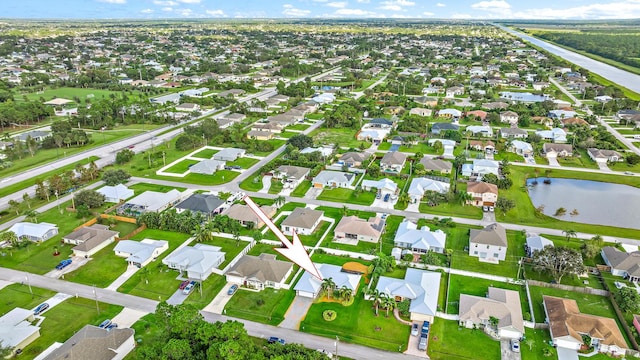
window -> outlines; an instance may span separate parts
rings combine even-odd
[[[474,253],[474,255],[478,255],[478,251],[474,251],[473,255]]]
[[[498,253],[494,253],[493,257],[497,258],[498,256],[499,258],[499,254]]]

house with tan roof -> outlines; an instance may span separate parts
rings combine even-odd
[[[264,226],[265,224],[247,205],[239,204],[234,204],[222,215],[226,215],[230,218],[238,221],[244,226],[248,226],[252,225],[253,228],[258,229]],[[277,213],[277,208],[269,206],[261,206],[260,209],[271,219]]]
[[[628,253],[620,250],[614,247],[606,246],[601,249],[601,255],[606,264],[611,267],[611,275],[623,277],[629,281],[636,283],[640,280],[640,251],[636,251]]]
[[[134,330],[129,328],[115,329],[106,329],[91,325],[86,325],[61,345],[43,358],[43,360],[82,360],[86,359],[99,360],[116,360],[125,358],[135,347],[134,334]]]
[[[325,212],[306,208],[301,208],[299,207],[294,209],[290,215],[281,223],[281,229],[285,235],[292,235],[294,232],[300,235],[309,235],[313,233],[320,222]]]
[[[109,226],[98,224],[92,224],[94,225],[82,227],[63,237],[64,243],[76,245],[73,249],[74,256],[80,256],[89,257],[110,244],[114,242],[119,235],[118,231],[109,230]]]
[[[497,201],[498,197],[498,189],[497,185],[489,183],[483,182],[467,182],[467,192],[470,196],[469,201],[468,199],[466,205],[481,206],[494,206]]]
[[[519,119],[519,115],[516,113],[512,111],[505,111],[500,113],[500,121],[503,123],[508,123],[512,125],[516,125],[517,124]]]
[[[543,143],[543,152],[546,158],[569,157],[573,156],[573,148],[571,144],[546,143]]]
[[[394,172],[401,172],[405,164],[407,156],[404,153],[396,151],[392,151],[386,153],[383,157],[380,162],[380,167],[381,171]]]
[[[593,148],[588,148],[587,151],[588,154],[591,159],[598,163],[616,162],[623,161],[623,156],[619,152],[612,150],[601,149]]]
[[[472,120],[485,121],[488,114],[486,111],[480,110],[475,110],[471,111],[467,111],[465,114],[465,116],[470,117]]]
[[[282,165],[273,171],[273,177],[282,181],[283,183],[283,187],[286,188],[294,189],[310,174],[310,170],[311,169],[297,166]]]
[[[495,333],[499,338],[520,339],[523,335],[525,330],[519,292],[511,290],[489,287],[486,297],[475,296],[464,294],[460,294],[459,307],[459,319],[460,325],[469,328],[482,328],[486,331]],[[494,327],[491,323],[491,317],[498,319],[498,323]]]
[[[544,295],[543,298],[543,304],[547,321],[552,340],[554,347],[578,350],[583,346],[593,346],[596,351],[613,355],[623,355],[628,347],[626,340],[620,331],[615,319],[581,313],[575,300],[549,296]],[[590,343],[585,345],[583,335],[587,335],[590,339]]]
[[[264,253],[258,256],[245,255],[225,273],[227,282],[235,283],[252,289],[263,290],[268,287],[278,289],[282,287],[291,273],[294,265],[290,262],[276,260],[276,255]]]
[[[356,216],[344,216],[337,225],[334,231],[336,242],[346,242],[350,244],[357,245],[359,241],[362,241],[376,243],[378,242],[385,224],[385,221],[378,217],[372,217],[367,220],[359,218]]]
[[[363,163],[371,157],[371,153],[359,152],[347,152],[341,156],[337,162],[337,164],[342,166],[346,165],[349,168],[360,168]]]
[[[453,164],[448,161],[438,159],[434,159],[424,156],[420,161],[426,171],[431,171],[440,173],[447,174],[451,173]]]
[[[493,223],[482,229],[471,229],[469,236],[469,256],[478,257],[481,262],[485,262],[497,264],[500,261],[505,260],[508,245],[506,231],[504,227],[497,223]]]

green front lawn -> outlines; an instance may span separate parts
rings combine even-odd
[[[225,314],[229,316],[235,317],[272,325],[278,325],[284,318],[284,316],[295,296],[295,291],[292,290],[267,288],[261,291],[254,291],[240,288],[232,297],[225,307]]]
[[[283,185],[282,181],[275,179],[272,178],[270,187],[268,191],[269,194],[277,194],[281,192],[283,188],[284,184]]]
[[[337,146],[357,149],[363,148],[364,149],[371,147],[371,143],[364,141],[357,141],[356,136],[358,130],[343,128],[333,128],[329,129],[325,128],[320,128],[311,132],[309,135],[313,138],[316,143],[327,144],[336,144]]]
[[[262,176],[259,171],[255,173],[248,177],[240,183],[240,188],[247,191],[256,192],[262,189],[263,188],[262,177]]]
[[[128,186],[128,187],[134,191],[135,195],[138,195],[146,191],[154,191],[159,192],[166,193],[174,189],[175,189],[181,192],[186,190],[186,188],[175,187],[171,186],[162,185],[146,183],[138,183]]]
[[[525,315],[530,312],[528,304],[528,300],[524,286],[479,278],[451,274],[449,278],[448,298],[447,301],[446,312],[450,314],[459,314],[459,303],[460,295],[463,294],[482,297],[486,297],[489,287],[493,287],[498,288],[517,291],[519,292],[523,315],[524,319],[531,319]]]
[[[308,124],[295,124],[287,127],[287,130],[297,130],[301,131],[305,130],[311,126]]]
[[[208,149],[204,149],[198,152],[191,156],[198,158],[205,159],[210,159],[220,150]]]
[[[419,206],[419,211],[422,213],[446,216],[464,217],[474,219],[482,219],[483,215],[482,209],[479,207],[467,205],[463,205],[459,203],[442,203],[436,206],[430,206],[425,202],[421,202]]]
[[[230,182],[236,177],[240,175],[240,172],[233,171],[229,170],[218,170],[211,175],[202,174],[190,173],[183,177],[178,180],[174,177],[162,176],[157,175],[149,176],[152,178],[161,180],[176,181],[193,184],[200,185],[218,185]]]
[[[184,302],[184,304],[190,304],[194,305],[197,309],[202,309],[210,303],[226,284],[226,277],[218,274],[212,273],[203,283],[202,285],[195,288],[194,290],[187,298]]]
[[[366,265],[371,265],[371,262],[360,258],[356,259],[346,256],[340,256],[327,254],[317,251],[310,257],[314,263],[323,263],[341,266],[348,262],[357,262]]]
[[[446,320],[442,319],[437,319],[431,325],[430,333],[427,352],[431,359],[438,360],[465,360],[469,359],[480,360],[494,360],[500,358],[500,343],[492,339],[481,330],[467,329],[459,326],[457,321]]]
[[[598,169],[599,168],[596,162],[592,160],[584,149],[577,149],[576,153],[571,157],[559,157],[558,161],[561,166],[572,167],[587,168]]]
[[[11,284],[1,289],[0,290],[0,298],[3,298],[0,302],[0,317],[11,310],[18,307],[26,309],[31,309],[48,299],[54,296],[57,292],[31,286],[31,292],[28,285],[25,280],[24,284]]]
[[[303,180],[300,184],[296,189],[292,191],[291,196],[296,197],[304,197],[304,196],[308,190],[312,187],[312,183],[308,180]]]
[[[93,255],[87,263],[72,272],[64,275],[65,280],[87,285],[94,285],[98,287],[104,288],[108,286],[122,274],[126,271],[127,267],[126,259],[115,255],[114,248],[117,243],[113,243]]]
[[[165,170],[163,171],[169,173],[182,174],[188,171],[190,167],[191,166],[196,164],[200,162],[201,161],[195,160],[185,159]]]
[[[269,254],[276,255],[276,260],[289,261],[285,257],[278,252],[273,249],[279,246],[265,243],[257,242],[247,254],[254,256],[259,256],[264,253]]]
[[[248,169],[254,165],[259,162],[259,160],[254,158],[253,158],[241,157],[243,158],[239,158],[234,161],[228,162],[227,161],[226,166],[239,166],[244,169]]]
[[[83,327],[87,324],[99,325],[103,320],[112,318],[121,311],[124,307],[103,303],[98,303],[100,314],[97,310],[95,300],[82,298],[70,298],[52,308],[43,314],[45,319],[40,326],[40,337],[26,347],[20,357],[26,359],[33,359],[51,345],[55,342],[63,343]]]
[[[357,195],[355,190],[343,188],[339,188],[329,189],[325,188],[322,192],[316,199],[321,200],[336,202],[341,203],[350,203],[359,205],[363,205],[367,206],[372,204],[375,199],[376,193],[369,191],[362,191]]]
[[[305,318],[300,324],[300,331],[331,338],[339,337],[340,341],[348,342],[395,352],[406,349],[410,332],[410,326],[402,324],[395,319],[391,313],[389,317],[385,317],[385,311],[380,311],[377,317],[371,301],[365,301],[362,292],[363,283],[355,296],[353,304],[346,307],[339,303],[333,302],[326,302],[314,303],[310,308]],[[325,310],[334,310],[337,314],[336,319],[329,322],[325,320],[322,315]]]
[[[525,328],[525,334],[526,340],[521,342],[521,358],[524,360],[533,360],[554,359],[555,355],[549,357],[544,355],[543,349],[547,348],[551,350],[553,354],[556,354],[556,350],[549,343],[551,339],[548,329],[535,329]]]

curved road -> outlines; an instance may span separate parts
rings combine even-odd
[[[532,44],[579,66],[603,77],[615,83],[640,94],[640,75],[635,74],[598,61],[539,39],[499,24],[493,24],[503,30]]]

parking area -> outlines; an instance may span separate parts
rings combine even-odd
[[[315,199],[322,193],[323,189],[321,188],[315,188],[313,187],[309,189],[304,196],[305,199]]]
[[[61,278],[65,274],[69,273],[79,268],[91,260],[89,258],[75,256],[70,258],[73,262],[71,264],[60,270],[54,269],[44,275],[44,276],[52,278]],[[65,260],[61,258],[60,261]]]
[[[42,303],[46,303],[50,306],[48,308],[40,313],[39,316],[41,316],[44,314],[49,310],[67,299],[71,297],[71,295],[62,293],[57,293],[57,294],[50,298],[42,302]],[[37,306],[32,309],[32,310],[36,310],[35,309]]]
[[[409,338],[407,350],[403,353],[405,354],[424,358],[429,358],[429,357],[426,350],[419,350],[418,347],[420,336],[414,336],[410,335]],[[427,350],[428,348],[428,341],[427,343]],[[421,326],[421,323],[418,325]]]
[[[233,283],[227,283],[211,302],[202,310],[205,311],[210,312],[218,314],[222,314],[224,308],[233,295],[228,295],[228,292]]]
[[[126,328],[130,327],[143,316],[147,313],[125,307],[122,311],[111,320],[114,323],[118,324],[118,328]]]
[[[520,352],[515,352],[511,350],[510,341],[510,339],[502,339],[500,340],[501,348],[501,359],[504,360],[521,360],[521,357]]]

